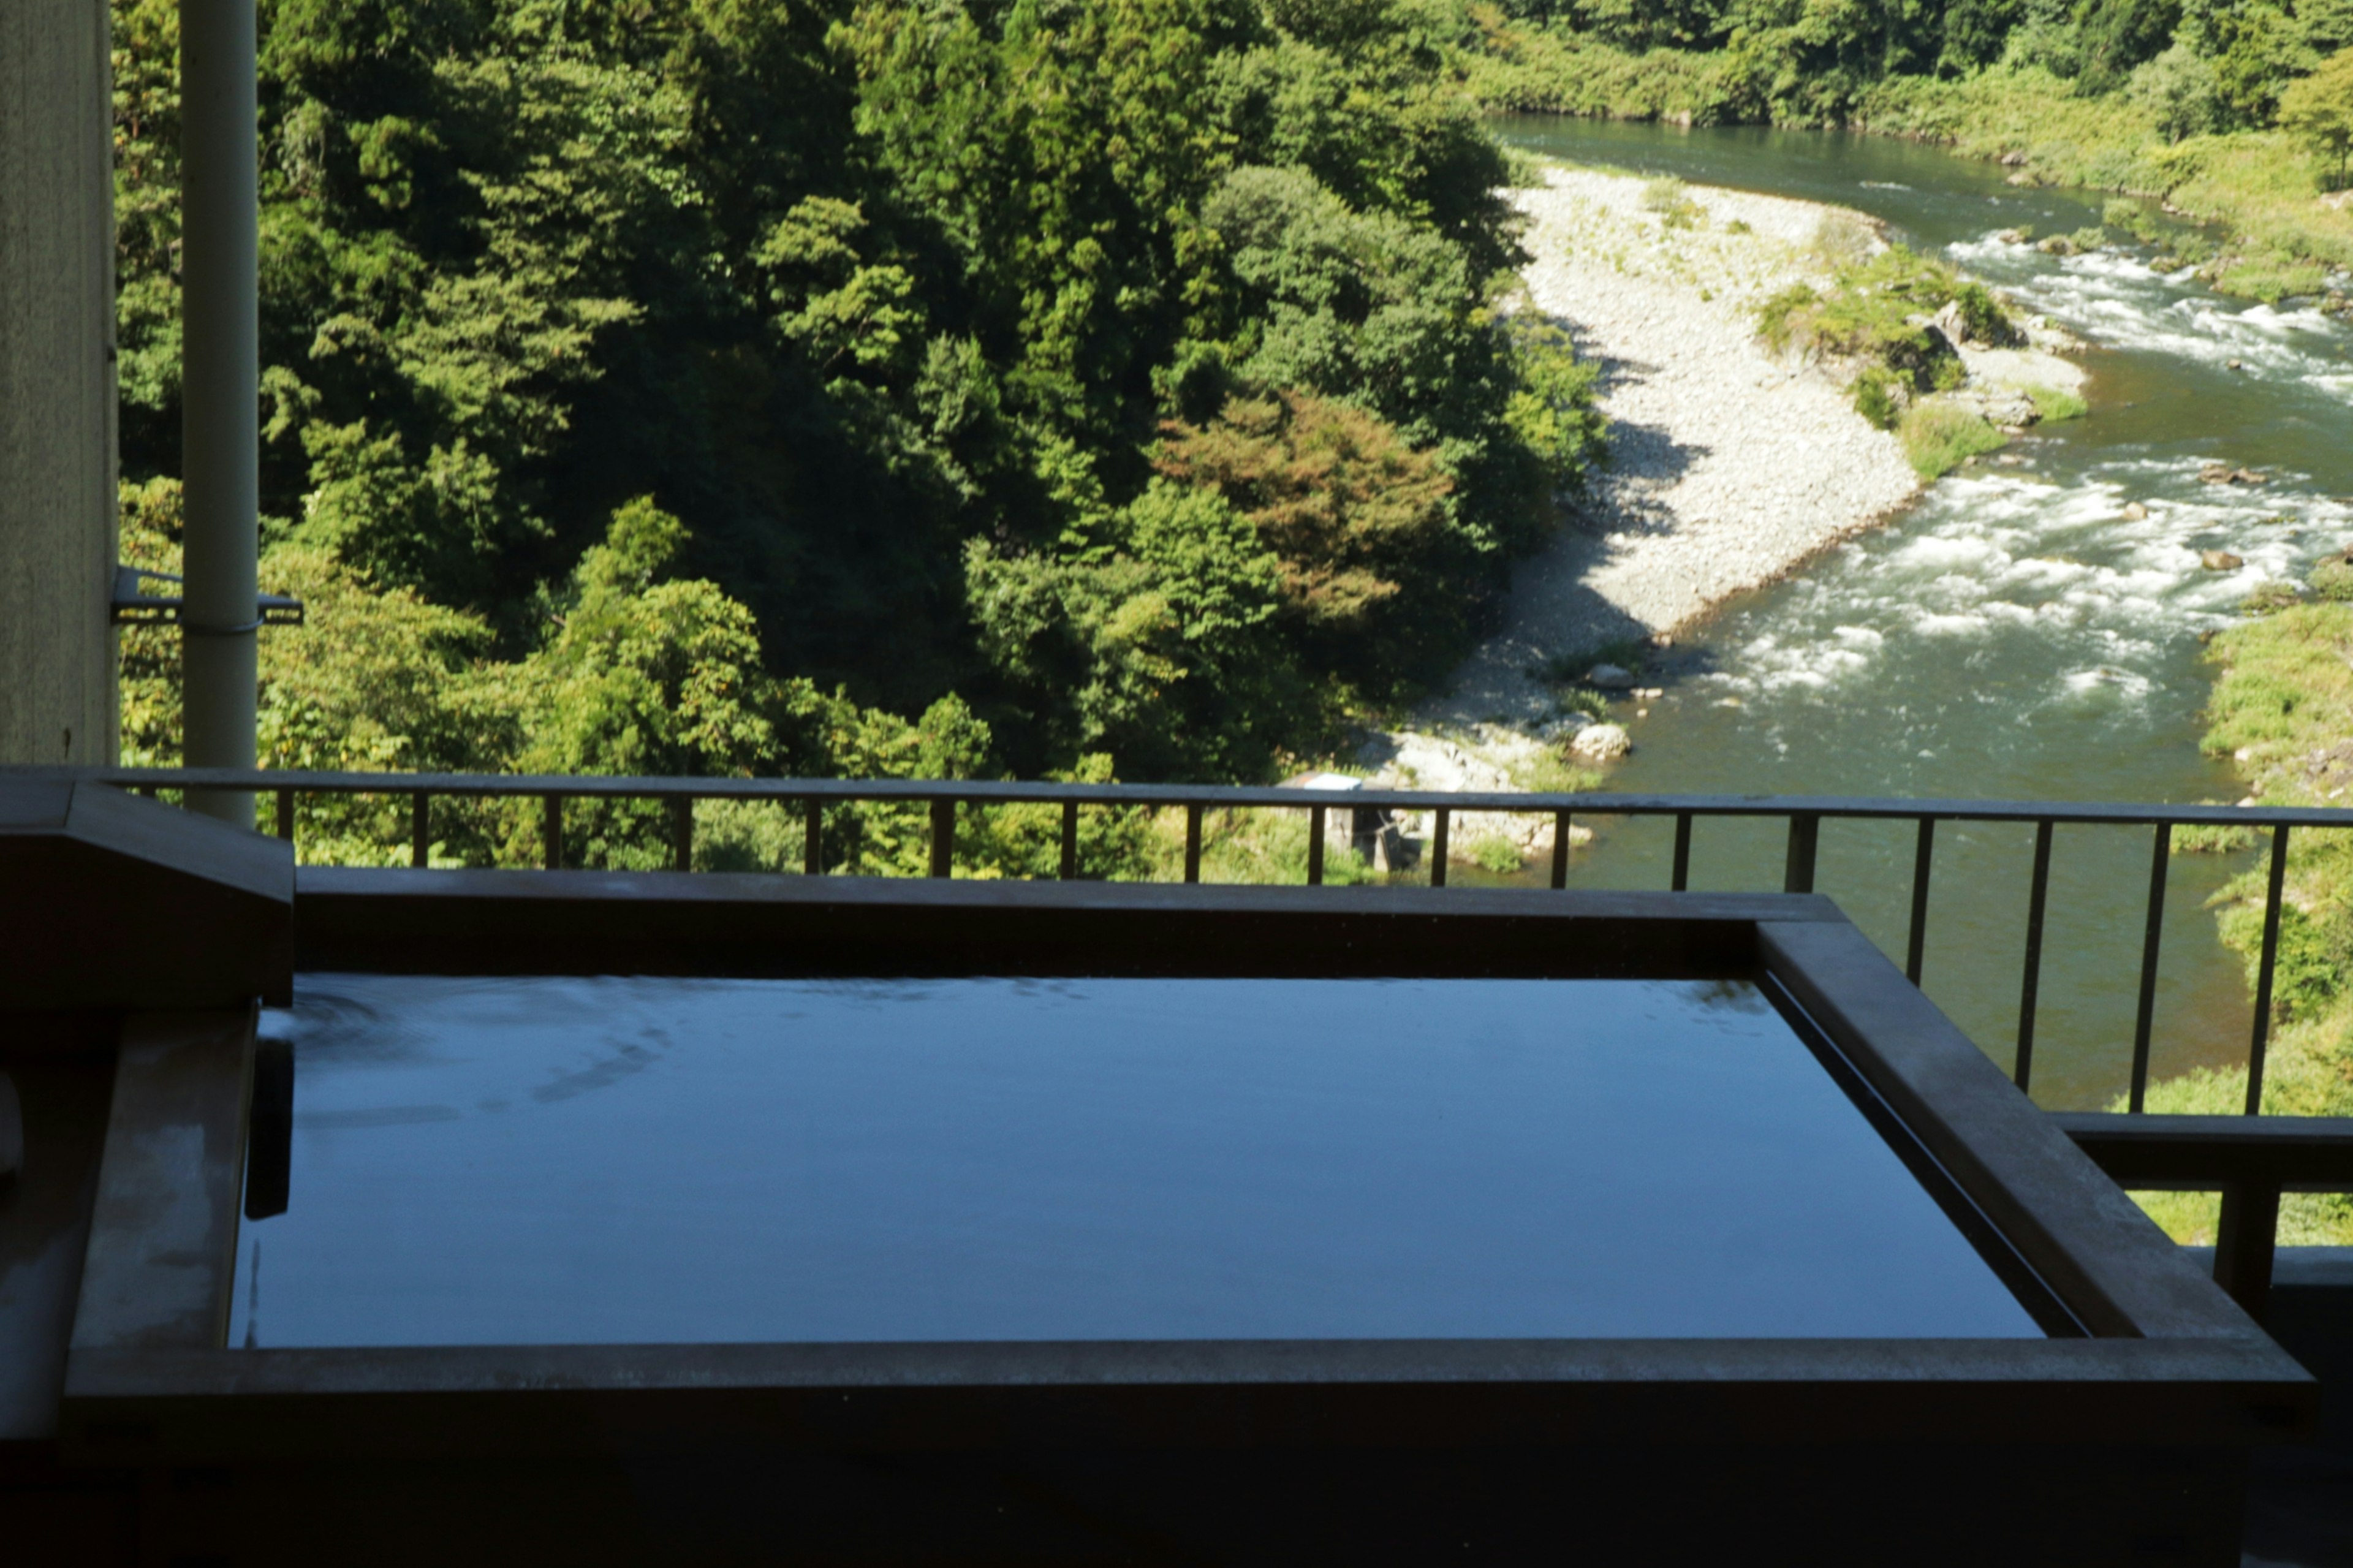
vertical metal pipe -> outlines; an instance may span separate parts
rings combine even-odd
[[[2156,826],[2147,907],[2144,946],[2128,1093],[2128,1113],[2142,1113],[2145,1104],[2169,856],[2170,823],[2159,823]]]
[[[1814,890],[1815,872],[1819,837],[1820,817],[1815,814],[1793,813],[1788,819],[1788,850],[1785,869],[1785,893],[1810,893]]]
[[[2013,1075],[2016,1085],[2022,1092],[2030,1089],[2031,1063],[2053,826],[2052,820],[2043,818],[2037,826],[2021,987],[2021,1007]]]
[[[411,795],[411,866],[417,868],[426,868],[429,863],[429,795],[422,790]]]
[[[295,837],[294,805],[294,791],[288,788],[280,788],[275,792],[276,805],[276,836],[290,843]],[[150,790],[149,794],[152,799],[153,792]]]
[[[2251,1041],[2245,1114],[2260,1114],[2269,1024],[2273,999],[2288,847],[2288,825],[2283,822],[2274,826],[2267,882],[2265,910]]]
[[[1327,808],[1321,805],[1310,808],[1310,835],[1307,852],[1307,884],[1317,887],[1323,882],[1324,864],[1324,839],[1327,824]]]
[[[681,795],[673,797],[670,802],[672,819],[674,870],[691,873],[692,867],[695,797]]]
[[[185,581],[183,618],[184,752],[189,766],[250,768],[256,763],[258,577],[258,170],[255,0],[181,0],[183,441]],[[189,808],[248,827],[255,821],[249,792],[190,791]]]
[[[1198,803],[1188,803],[1186,807],[1186,830],[1184,879],[1187,884],[1198,884],[1200,879],[1203,830],[1203,806]]]
[[[819,798],[812,796],[805,800],[804,875],[817,876],[823,874],[822,846],[822,806]]]
[[[1076,801],[1065,801],[1061,808],[1060,876],[1062,880],[1075,879],[1078,874],[1078,844],[1079,805]]]
[[[1932,872],[1935,819],[1925,816],[1918,820],[1909,928],[1907,937],[1906,977],[1917,987],[1924,969],[1926,925]]]
[[[1694,815],[1688,811],[1677,813],[1673,848],[1671,888],[1674,892],[1688,890],[1690,858]]]
[[[952,877],[953,853],[955,825],[955,801],[943,798],[931,802],[931,837],[929,875],[936,879]]]
[[[1442,887],[1446,886],[1451,815],[1451,808],[1440,807],[1435,810],[1431,849],[1430,887]]]
[[[564,856],[563,816],[563,796],[553,793],[543,796],[543,868],[550,870],[562,868]]]
[[[1562,809],[1555,814],[1551,877],[1551,888],[1565,890],[1568,866],[1572,823],[1570,812]]]

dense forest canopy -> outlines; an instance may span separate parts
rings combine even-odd
[[[1484,25],[1489,34],[1504,20],[1650,61],[1648,87],[1662,95],[1660,110],[1710,122],[1843,123],[1866,105],[1872,86],[1898,76],[1958,77],[1987,67],[2047,73],[2083,95],[2122,92],[2163,116],[2173,136],[2268,126],[2287,86],[2353,44],[2353,0],[1504,0]],[[1533,97],[1556,107],[1574,106],[1577,87],[1560,92],[1535,86]],[[1627,75],[1597,61],[1582,74],[1591,78]],[[1563,62],[1548,60],[1538,74],[1557,78]]]
[[[265,757],[270,763],[659,772],[998,772],[1253,777],[1440,672],[1598,449],[1588,376],[1558,331],[1508,306],[1516,254],[1503,159],[1450,66],[1448,30],[1402,0],[267,0],[261,3],[263,496],[266,586],[306,594],[312,625],[265,647]],[[125,558],[164,565],[176,551],[178,397],[175,3],[115,0]],[[127,653],[127,752],[160,761],[174,751],[169,643],[138,633]]]

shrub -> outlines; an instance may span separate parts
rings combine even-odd
[[[2353,561],[2340,554],[2325,558],[2313,568],[2309,580],[2311,586],[2320,599],[2332,602],[2353,602]]]
[[[1901,418],[1904,409],[1902,384],[1893,374],[1883,367],[1874,365],[1868,368],[1857,378],[1852,389],[1852,401],[1857,412],[1880,429],[1893,429]]]
[[[1669,228],[1689,227],[1704,222],[1704,209],[1690,195],[1683,179],[1671,175],[1652,179],[1645,184],[1641,199],[1644,209],[1660,216],[1663,226]]]
[[[2009,345],[2023,338],[2005,307],[1981,284],[1973,280],[1960,285],[1952,298],[1958,303],[1965,331],[1974,340],[1997,346]]]
[[[2146,243],[2155,242],[2158,231],[2155,217],[2140,201],[2117,196],[2106,202],[2103,207],[2102,221],[2104,226],[2125,232]]]
[[[1897,432],[1908,460],[1924,479],[1934,480],[1969,458],[1998,449],[2006,442],[2000,433],[1978,415],[1947,403],[1929,402],[1915,405],[1904,416]]]

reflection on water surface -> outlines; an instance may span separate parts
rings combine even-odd
[[[297,1067],[290,1209],[244,1228],[231,1342],[250,1346],[648,1342],[1968,1335],[2032,1336],[2032,1323],[1753,986],[1721,982],[1074,980],[778,982],[309,976],[268,1028],[292,1040]]]

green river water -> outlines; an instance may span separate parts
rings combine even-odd
[[[2089,339],[2092,415],[2012,443],[2019,463],[1965,469],[1931,487],[1901,517],[1814,562],[1794,579],[1731,601],[1672,650],[1647,719],[1622,704],[1638,748],[1605,787],[1638,791],[2168,802],[2232,801],[2244,784],[2198,748],[2211,679],[2199,635],[2232,623],[2245,593],[2263,579],[2298,575],[2353,531],[2353,332],[2313,310],[2250,304],[2149,268],[2146,246],[2061,259],[1991,237],[2005,226],[2063,233],[2099,220],[2102,194],[2010,188],[1999,168],[1905,142],[1817,132],[1715,130],[1511,116],[1495,123],[1508,143],[1575,161],[1844,205],[1873,214],[1914,247],[1938,253]],[[2089,1109],[2123,1090],[2128,1070],[2149,850],[2147,829],[2061,828],[2056,836],[2032,1089],[2045,1106]],[[1924,986],[1997,1060],[2009,1064],[2017,1028],[2032,828],[1946,823],[1938,831]],[[2206,898],[2256,856],[2176,856],[2170,872],[2154,1060],[2157,1076],[2245,1058],[2252,1012],[2240,962],[2218,943]],[[1911,825],[1826,825],[1817,883],[1900,962],[1909,906]],[[1778,826],[1702,822],[1694,835],[1694,888],[1776,887],[1783,847]],[[1577,854],[1573,886],[1664,887],[1671,825],[1603,821],[1595,846]],[[2270,473],[2262,487],[2201,485],[2198,468],[2219,458]],[[2199,552],[2216,547],[2245,558],[2240,572],[2202,571]],[[2151,515],[2127,521],[2124,503],[2137,499]]]

